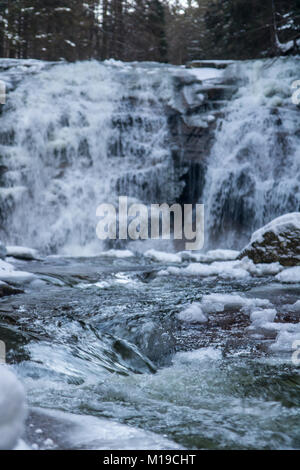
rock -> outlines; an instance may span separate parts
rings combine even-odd
[[[284,266],[295,266],[300,265],[300,212],[296,212],[294,213],[289,213],[275,219],[268,224],[253,233],[250,243],[240,253],[239,258],[248,257],[256,264],[261,263],[269,263],[278,262]]]
[[[19,294],[24,292],[23,290],[16,288],[7,284],[6,282],[0,281],[0,298],[6,296]]]
[[[4,259],[6,257],[7,253],[7,251],[5,246],[0,240],[0,259]]]

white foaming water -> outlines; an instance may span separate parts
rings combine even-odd
[[[121,64],[110,62],[106,64],[91,61],[77,64],[40,64],[37,73],[26,75],[15,90],[10,92],[5,112],[2,117],[0,147],[1,163],[6,169],[2,178],[1,203],[6,219],[6,234],[1,235],[11,243],[33,246],[47,252],[59,252],[72,254],[89,253],[99,252],[102,243],[96,239],[95,229],[97,224],[96,207],[103,202],[116,204],[118,192],[145,201],[172,201],[178,194],[179,188],[175,184],[174,168],[169,147],[166,143],[167,135],[167,117],[162,104],[172,100],[171,68],[151,65]]]
[[[300,77],[300,62],[298,58],[282,58],[277,60],[255,61],[234,64],[226,70],[226,75],[229,80],[238,81],[239,90],[225,110],[225,116],[221,121],[216,131],[214,146],[208,162],[208,169],[204,191],[204,201],[206,209],[207,246],[223,246],[227,248],[240,248],[248,242],[252,232],[276,217],[289,212],[298,211],[300,207],[300,155],[299,112],[296,105],[292,103],[292,95],[294,91],[290,85]]]

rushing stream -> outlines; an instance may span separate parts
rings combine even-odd
[[[1,116],[1,198],[2,240],[8,244],[28,245],[38,249],[41,255],[31,261],[7,259],[17,270],[34,274],[25,281],[13,281],[24,292],[2,298],[0,305],[0,337],[7,346],[7,361],[25,387],[29,409],[23,440],[33,448],[259,449],[300,448],[299,367],[292,359],[294,341],[300,339],[299,316],[299,282],[281,282],[280,273],[284,269],[277,264],[256,266],[248,260],[236,261],[237,253],[230,250],[214,250],[206,254],[178,252],[168,243],[169,253],[160,252],[160,241],[132,243],[111,250],[96,238],[96,207],[102,202],[115,203],[119,194],[128,195],[132,201],[153,202],[172,202],[181,200],[191,162],[173,147],[170,123],[172,112],[204,129],[217,117],[217,123],[211,130],[215,140],[201,168],[201,201],[206,203],[207,230],[206,249],[213,247],[240,249],[248,241],[252,231],[278,215],[300,209],[299,177],[300,173],[299,132],[297,108],[291,101],[291,83],[299,77],[299,59],[281,59],[276,62],[264,61],[232,64],[223,70],[210,71],[209,80],[202,83],[187,69],[167,66],[109,63],[47,64],[40,62],[0,63],[0,77],[8,83],[9,95]],[[237,91],[230,100],[217,100],[223,112],[200,104],[207,82],[211,87],[235,85]],[[187,100],[199,100],[191,119],[182,95]]]

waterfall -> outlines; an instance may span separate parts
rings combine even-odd
[[[173,158],[168,137],[167,117],[164,106],[172,101],[174,92],[172,84],[172,67],[147,64],[124,64],[112,61],[101,63],[95,61],[72,64],[48,64],[22,61],[26,66],[36,67],[31,73],[19,72],[18,85],[10,91],[5,109],[1,118],[0,140],[1,178],[1,200],[2,236],[8,243],[32,245],[46,252],[66,251],[74,254],[79,246],[79,253],[91,253],[98,249],[101,243],[96,237],[96,207],[103,202],[115,204],[118,194],[124,194],[135,200],[154,202],[173,201],[180,193],[179,171]],[[15,60],[12,65],[16,75]]]
[[[87,61],[74,64],[8,60],[0,60],[0,79],[5,80],[9,94],[0,118],[0,204],[1,238],[4,242],[32,246],[49,253],[89,254],[104,249],[95,234],[97,206],[103,202],[117,204],[118,195],[126,195],[133,201],[148,203],[194,203],[198,201],[205,203],[206,233],[206,247],[241,248],[248,240],[253,231],[279,215],[300,209],[300,153],[299,110],[292,100],[292,83],[300,77],[299,58],[278,59],[227,63],[227,70],[216,69],[211,80],[211,69],[198,69],[191,72],[181,67],[151,63],[132,63]]]
[[[292,83],[300,77],[300,62],[298,58],[280,58],[276,60],[265,60],[236,63],[227,68],[225,75],[227,80],[237,83],[238,91],[224,110],[224,117],[219,122],[216,130],[213,148],[209,157],[203,198],[206,208],[206,246],[212,247],[217,246],[227,248],[240,248],[247,243],[252,232],[274,218],[286,213],[300,210],[300,152],[299,109],[292,101]]]

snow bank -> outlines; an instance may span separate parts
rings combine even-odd
[[[203,312],[207,314],[211,313],[222,312],[229,309],[243,309],[243,311],[251,311],[251,309],[258,307],[267,307],[271,305],[270,301],[268,299],[252,298],[248,298],[243,295],[232,293],[233,294],[214,293],[203,296],[200,304]]]
[[[0,450],[7,449],[11,449],[15,447],[23,431],[24,420],[26,416],[25,403],[25,394],[22,386],[12,372],[4,365],[0,365]]]
[[[192,68],[188,70],[190,74],[194,75],[197,79],[201,81],[214,79],[219,78],[223,75],[223,71],[215,68],[203,67],[199,68]]]
[[[207,322],[207,318],[205,314],[203,312],[200,304],[195,302],[196,303],[193,303],[189,306],[179,313],[177,314],[177,318],[182,321],[189,323],[203,323]]]
[[[133,257],[134,255],[132,251],[128,250],[120,250],[112,249],[107,251],[99,253],[99,256],[104,257],[124,258],[126,258]]]

